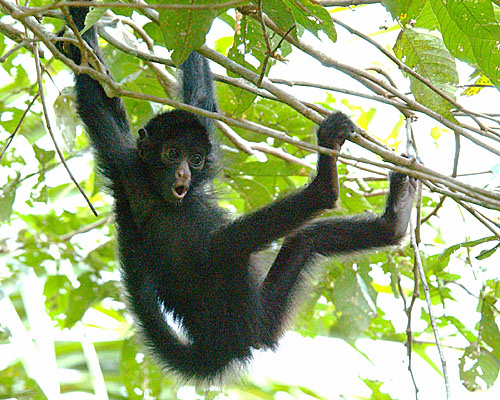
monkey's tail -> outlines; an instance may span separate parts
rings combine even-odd
[[[147,274],[141,278],[142,285],[130,285],[131,282],[125,279],[130,297],[131,306],[141,328],[147,344],[166,369],[175,373],[187,381],[193,380],[199,382],[213,382],[221,379],[223,375],[229,368],[233,362],[239,359],[244,360],[249,355],[239,355],[232,352],[227,348],[214,348],[207,344],[195,343],[185,343],[181,342],[178,335],[168,324],[158,299],[155,278]]]

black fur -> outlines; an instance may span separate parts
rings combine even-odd
[[[382,216],[367,215],[335,219],[310,220],[325,208],[332,207],[338,197],[336,158],[320,154],[317,174],[309,185],[260,209],[235,219],[228,218],[208,189],[215,170],[210,134],[212,121],[177,109],[158,115],[147,124],[137,140],[131,134],[122,102],[117,98],[108,98],[99,83],[85,74],[75,76],[78,111],[96,151],[99,166],[108,178],[114,198],[121,271],[132,309],[151,349],[165,367],[187,379],[212,381],[231,368],[249,360],[254,348],[276,348],[304,271],[310,267],[317,255],[329,256],[395,244],[404,236],[409,218],[415,186],[414,180],[400,174],[392,174],[386,210]],[[217,110],[207,60],[193,52],[183,65],[183,95],[186,102],[213,111]],[[318,130],[318,144],[338,150],[354,128],[351,122],[344,114],[337,113],[327,117]],[[259,280],[251,256],[282,237],[286,239],[266,277]],[[166,312],[182,325],[187,337],[183,339],[166,323]],[[83,28],[86,10],[72,7],[71,14],[78,28]],[[95,28],[91,28],[82,37],[99,53]],[[81,60],[79,51],[74,48],[67,52],[76,62]]]

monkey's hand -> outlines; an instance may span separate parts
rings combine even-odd
[[[402,238],[406,233],[407,227],[411,214],[413,200],[417,185],[417,180],[414,178],[398,172],[392,172],[389,174],[390,184],[390,189],[387,201],[386,209],[383,218],[393,226],[395,237]],[[403,154],[404,158],[409,156]]]
[[[316,199],[319,201],[318,206],[321,208],[333,208],[339,196],[339,187],[337,169],[336,163],[337,157],[321,154],[318,156],[317,174],[310,186],[316,193]],[[354,125],[350,119],[344,114],[339,111],[328,116],[322,123],[317,131],[318,145],[324,147],[334,150],[338,152],[344,143],[351,135],[354,130]]]
[[[340,151],[341,146],[344,144],[345,140],[352,136],[354,129],[354,125],[348,116],[347,116],[341,112],[337,112],[329,115],[321,124],[317,133],[318,145],[324,147],[329,148],[333,150]]]
[[[80,49],[74,45],[59,40],[56,44],[57,49],[63,53],[66,56],[71,59],[77,64],[82,64],[82,58]],[[89,7],[70,7],[69,12],[74,23],[78,31],[82,31],[85,26],[85,20],[89,10]],[[97,41],[97,35],[94,27],[90,27],[81,37],[95,50],[98,48]],[[66,27],[57,33],[57,37],[64,37],[66,32],[71,31],[70,27]]]

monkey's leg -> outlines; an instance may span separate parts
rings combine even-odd
[[[290,309],[293,305],[294,295],[301,282],[301,273],[312,265],[316,255],[331,256],[338,254],[344,254],[397,244],[405,235],[411,212],[413,196],[415,189],[415,180],[401,174],[391,174],[390,191],[385,212],[380,216],[368,214],[343,218],[322,219],[308,224],[286,239],[263,284],[262,291],[263,315],[263,327],[262,344],[272,348],[281,334],[284,322]]]

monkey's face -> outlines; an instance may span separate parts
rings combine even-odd
[[[165,200],[175,203],[181,203],[188,194],[191,188],[197,184],[205,166],[206,155],[199,149],[189,149],[181,143],[168,142],[164,144],[160,157],[162,166],[165,168],[164,178],[162,182],[162,194]]]
[[[174,205],[180,205],[189,195],[191,191],[208,177],[207,168],[207,159],[210,147],[191,132],[187,131],[183,135],[178,134],[173,137],[166,138],[162,134],[162,138],[142,135],[138,142],[138,155],[148,169],[148,174],[151,178],[154,186],[165,201]]]

